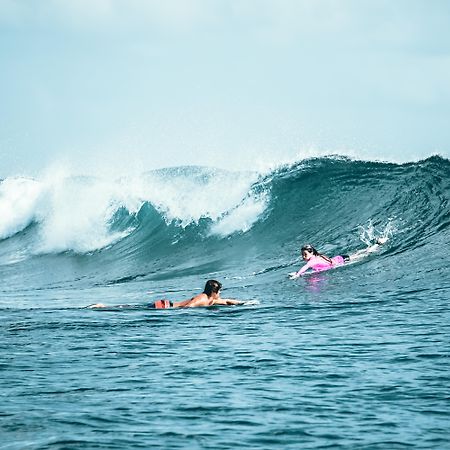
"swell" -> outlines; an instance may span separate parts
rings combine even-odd
[[[230,270],[239,271],[256,266],[261,273],[290,266],[302,243],[309,242],[329,254],[355,251],[363,245],[361,240],[373,239],[384,233],[390,234],[391,240],[385,254],[397,258],[398,264],[405,264],[412,259],[425,262],[424,251],[432,246],[437,258],[446,258],[444,245],[449,237],[449,199],[450,161],[437,156],[419,162],[399,165],[387,163],[358,161],[337,157],[311,159],[280,168],[266,175],[246,174],[252,181],[235,192],[232,199],[210,180],[220,172],[197,168],[167,169],[163,174],[166,182],[176,184],[181,180],[180,204],[171,203],[172,209],[163,207],[154,195],[151,200],[141,199],[139,207],[130,208],[126,201],[117,204],[108,218],[107,234],[117,237],[99,249],[82,252],[67,247],[62,251],[35,251],[39,238],[39,221],[33,220],[23,230],[0,242],[1,275],[15,287],[14,278],[19,272],[30,286],[51,286],[63,283],[100,285],[131,282],[137,280],[165,279]],[[197,193],[205,206],[197,209]],[[195,189],[199,182],[203,190],[194,191],[189,195],[189,188]],[[222,181],[235,175],[221,173]],[[214,200],[219,203],[219,196],[223,204],[215,208]],[[50,283],[48,272],[53,274]],[[243,181],[241,174],[236,180]]]
[[[389,221],[394,221],[398,232],[402,234],[402,239],[397,243],[398,249],[412,249],[433,235],[447,230],[449,222],[449,198],[450,162],[440,157],[433,157],[424,161],[399,165],[374,162],[353,161],[346,159],[319,159],[285,169],[284,173],[279,173],[272,181],[272,194],[273,200],[271,214],[272,224],[268,223],[268,227],[277,225],[282,229],[287,229],[290,236],[301,234],[304,240],[317,242],[321,244],[333,242],[346,246],[354,243],[354,231],[370,221],[376,227],[381,227]]]

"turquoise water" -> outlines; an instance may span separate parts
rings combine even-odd
[[[331,448],[358,449],[449,448],[450,313],[449,240],[449,160],[436,157],[421,162],[401,165],[353,161],[338,157],[310,160],[266,174],[230,174],[198,168],[184,168],[146,174],[137,201],[125,182],[117,196],[95,180],[81,178],[59,181],[57,201],[54,186],[28,180],[4,180],[0,198],[5,201],[25,185],[33,193],[19,215],[0,223],[1,331],[0,372],[0,449],[247,448]],[[379,251],[356,263],[293,281],[286,274],[301,266],[297,249],[308,241],[327,254],[352,253],[383,234],[390,239]],[[225,297],[256,300],[246,306],[183,310],[148,310],[145,304],[163,296],[174,300],[187,298],[200,291],[208,277],[223,281]],[[173,193],[166,185],[154,194],[149,185],[163,175],[177,188]],[[91,209],[71,194],[76,186],[98,206]],[[214,183],[219,175],[232,180],[222,195]],[[100,301],[113,307],[94,311],[83,307]],[[84,225],[106,221],[106,228]],[[102,201],[110,207],[103,215]]]

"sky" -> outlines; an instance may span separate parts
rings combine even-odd
[[[51,0],[0,0],[0,177],[34,174],[60,164],[86,175],[112,169],[118,173],[181,165],[203,165],[236,169],[254,169],[318,155],[341,154],[364,159],[379,159],[399,162],[421,159],[433,154],[450,157],[450,2],[446,0]]]

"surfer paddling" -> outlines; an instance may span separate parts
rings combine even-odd
[[[378,239],[376,243],[366,249],[360,250],[354,254],[350,255],[338,255],[331,258],[318,252],[314,247],[309,244],[302,247],[301,251],[302,259],[307,262],[299,271],[290,273],[289,278],[294,279],[300,277],[309,269],[311,269],[315,272],[321,272],[344,264],[351,261],[356,261],[367,255],[376,251],[380,245],[384,244],[388,239],[384,237]]]
[[[170,308],[183,308],[204,307],[208,307],[218,305],[240,305],[246,302],[232,299],[223,299],[220,295],[222,288],[222,284],[215,280],[208,280],[202,293],[195,296],[187,300],[176,302],[172,302],[168,300],[158,300],[148,305],[149,308],[163,309]],[[103,308],[107,307],[106,305],[99,303],[98,304],[90,305],[89,308]]]
[[[203,307],[207,307],[217,305],[239,305],[245,302],[232,299],[223,299],[220,295],[222,287],[221,283],[215,280],[208,280],[202,293],[195,296],[190,299],[178,302],[171,302],[168,300],[156,300],[150,307],[158,309],[171,308],[182,308]]]

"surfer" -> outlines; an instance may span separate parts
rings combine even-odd
[[[303,275],[308,269],[312,269],[315,272],[321,272],[344,264],[350,261],[357,261],[362,257],[374,252],[383,244],[389,239],[382,237],[377,240],[375,244],[357,252],[351,255],[338,255],[331,258],[318,252],[312,245],[306,245],[301,248],[301,253],[303,260],[307,262],[299,271],[290,273],[289,276],[292,280]]]
[[[202,293],[195,296],[187,300],[176,302],[172,302],[168,300],[158,300],[148,305],[149,308],[163,309],[170,308],[182,308],[203,307],[207,307],[217,305],[240,305],[246,302],[232,299],[223,299],[220,295],[222,288],[222,284],[215,280],[208,280]],[[106,305],[99,303],[98,304],[90,305],[89,308],[103,308],[107,307]]]
[[[220,295],[222,288],[222,284],[215,280],[208,280],[205,285],[203,292],[195,296],[190,299],[178,302],[171,302],[167,300],[158,300],[148,306],[157,309],[174,308],[208,307],[215,305],[239,305],[245,302],[232,299],[223,299]]]

